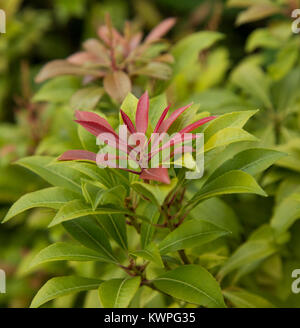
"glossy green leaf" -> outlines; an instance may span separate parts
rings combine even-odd
[[[174,252],[178,250],[195,247],[212,241],[222,236],[227,234],[228,232],[218,227],[213,224],[195,219],[193,219],[185,222],[166,236],[164,240],[159,244],[159,247],[161,254],[166,254],[170,252]]]
[[[102,192],[102,193],[97,195],[95,205],[95,209],[99,204],[102,205],[109,204],[113,204],[116,206],[124,207],[124,203],[126,194],[126,190],[122,185],[118,185]]]
[[[99,151],[99,145],[96,144],[97,140],[94,135],[93,135],[86,130],[80,125],[78,123],[77,129],[78,137],[81,143],[83,149],[96,153],[100,152]],[[76,163],[82,163],[86,164],[83,162],[73,162]]]
[[[275,210],[271,220],[271,226],[279,233],[286,231],[289,227],[291,227],[296,220],[300,218],[300,193],[294,193],[289,196],[280,202],[275,208]]]
[[[77,90],[80,86],[80,81],[78,78],[69,76],[60,76],[62,77],[57,77],[51,80],[46,82],[38,91],[33,97],[33,101],[38,102],[58,102],[56,103],[64,102],[68,102],[70,98]]]
[[[265,170],[279,159],[285,155],[284,153],[269,149],[259,148],[254,148],[250,149],[247,149],[241,152],[240,152],[224,163],[209,177],[208,181],[212,181],[212,180],[228,171],[235,170],[240,170],[245,172],[251,175],[254,175],[261,172]]]
[[[237,18],[236,23],[237,25],[241,25],[247,23],[255,21],[260,20],[273,15],[279,12],[280,10],[279,6],[276,5],[270,2],[261,2],[263,3],[252,4],[254,5],[250,6],[245,10],[240,13]]]
[[[299,94],[297,92],[300,81],[300,69],[299,67],[292,70],[283,78],[275,83],[272,87],[272,95],[274,99],[274,102],[279,111],[285,111],[289,109],[295,102],[299,98]]]
[[[149,244],[146,248],[141,250],[131,251],[130,254],[134,255],[134,256],[143,258],[144,259],[154,263],[161,267],[163,267],[163,264],[158,247],[153,243],[151,244]]]
[[[48,227],[52,227],[63,222],[75,219],[81,217],[89,215],[112,214],[132,214],[124,209],[119,209],[107,206],[99,207],[94,211],[90,206],[83,201],[78,199],[67,203],[62,207],[60,209]]]
[[[97,221],[104,231],[119,244],[122,248],[126,250],[128,247],[127,235],[126,222],[124,215],[118,214],[109,214],[109,212],[101,215],[97,215],[94,217],[98,220]]]
[[[94,279],[81,277],[71,276],[66,276],[64,277],[58,277],[50,279],[38,292],[34,298],[31,304],[30,308],[37,308],[46,303],[58,297],[64,296],[73,293],[90,290],[97,289],[102,281],[98,279]]]
[[[196,61],[200,51],[210,47],[216,42],[222,38],[222,34],[216,32],[208,31],[203,32],[198,32],[190,35],[186,37],[181,40],[174,46],[172,50],[172,54],[175,59],[175,63],[173,67],[174,74],[182,73],[186,66],[190,65]]]
[[[132,122],[135,122],[135,115],[137,107],[138,101],[138,100],[132,93],[128,93],[124,100],[123,101],[120,108],[121,109],[128,115]],[[121,124],[123,124],[123,121],[120,114],[119,116]]]
[[[226,173],[218,177],[206,185],[198,192],[194,196],[190,201],[190,203],[197,203],[204,199],[220,195],[236,193],[251,193],[263,196],[267,196],[261,187],[260,187],[252,176],[245,172],[237,170],[226,172]]]
[[[270,97],[270,85],[269,81],[267,77],[259,67],[251,63],[243,63],[236,68],[233,72],[231,78],[232,82],[238,86],[246,93],[255,98],[260,100],[264,106],[268,108],[272,108],[272,103]]]
[[[17,164],[22,166],[32,171],[41,177],[49,183],[53,185],[65,188],[71,190],[80,194],[81,192],[80,179],[84,176],[77,171],[71,168],[71,166],[67,163],[56,163],[54,158],[46,156],[33,156],[23,158],[17,161]]]
[[[168,104],[166,94],[164,94],[164,93],[150,99],[149,119],[149,123],[151,130],[152,131],[153,131],[161,115]]]
[[[239,308],[274,308],[274,305],[273,305],[268,301],[262,297],[258,295],[254,294],[242,289],[238,288],[233,288],[231,289],[227,289],[222,292],[225,297],[234,307]]]
[[[199,265],[184,265],[161,275],[154,279],[153,282],[156,288],[174,297],[187,302],[196,304],[207,307],[221,308],[225,307],[225,305],[220,287],[217,282],[211,274]]]
[[[94,109],[104,93],[104,89],[100,87],[96,86],[90,86],[85,88],[84,88],[77,91],[71,98],[71,105],[72,109],[77,110],[86,110],[84,111],[92,110]]]
[[[84,246],[97,252],[100,256],[104,257],[105,256],[108,261],[114,262],[118,262],[118,261],[113,252],[110,244],[106,234],[96,222],[92,218],[88,217],[84,217],[73,220],[67,221],[62,224],[66,231],[76,240]]]
[[[274,80],[279,80],[285,76],[294,66],[299,56],[298,44],[293,43],[283,46],[281,49],[278,53],[276,57],[275,61],[268,66],[268,70],[270,74]]]
[[[69,243],[62,242],[58,242],[53,244],[42,250],[36,255],[30,265],[32,267],[45,263],[55,261],[90,261],[111,262],[111,260],[108,260],[105,256],[101,257],[98,253],[91,250],[87,248],[77,245]]]
[[[161,206],[168,195],[176,186],[178,181],[177,178],[174,178],[169,185],[163,184],[157,184],[153,185],[138,181],[134,182],[131,184],[132,188],[140,194],[148,199],[153,203],[157,204],[157,206]]]
[[[216,148],[226,146],[233,143],[237,142],[246,141],[257,141],[257,138],[250,134],[244,130],[239,128],[225,128],[217,132],[205,142],[204,148],[206,152]]]
[[[269,29],[265,28],[256,28],[250,35],[247,40],[246,46],[246,50],[247,52],[251,52],[258,48],[262,47],[267,48],[271,48],[271,49],[280,47],[281,43],[279,39],[274,35],[272,33]]]
[[[266,258],[278,251],[274,242],[274,238],[272,229],[268,226],[261,226],[258,230],[254,232],[246,242],[239,247],[225,263],[221,269],[218,276],[222,278],[226,275],[235,270],[247,265],[248,266],[258,261]]]
[[[100,285],[99,290],[99,295],[101,303],[104,308],[127,308],[132,299],[136,293],[140,285],[141,277],[135,277],[133,278],[117,279],[113,279],[105,282]]]
[[[124,171],[111,169],[107,168],[100,168],[96,165],[88,163],[78,162],[69,163],[73,169],[88,177],[92,180],[95,180],[99,182],[109,189],[116,186],[121,185],[128,189],[129,182],[128,173]]]
[[[219,131],[224,129],[227,128],[238,128],[240,129],[244,127],[244,126],[251,117],[257,113],[257,110],[251,110],[247,111],[241,111],[229,113],[224,114],[218,117],[207,124],[203,131],[205,135],[205,140],[207,140]]]
[[[148,218],[149,223],[145,222],[142,222],[141,227],[141,244],[144,249],[149,243],[151,243],[153,236],[155,232],[155,228],[152,224],[157,224],[160,216],[160,212],[157,210],[157,206],[156,206],[152,203],[144,201],[137,210],[137,213],[139,213],[144,216]]]
[[[219,198],[210,198],[202,202],[191,211],[191,214],[194,219],[204,221],[211,223],[230,233],[226,237],[232,238],[236,238],[238,239],[242,231],[242,227],[237,216],[234,212],[232,208]]]
[[[27,210],[38,207],[44,207],[49,208],[58,209],[66,203],[73,200],[79,196],[77,194],[69,190],[59,187],[52,187],[26,194],[14,203],[10,209],[2,222],[3,223],[9,220],[15,216]]]

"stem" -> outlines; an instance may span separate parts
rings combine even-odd
[[[124,270],[127,274],[133,277],[137,275],[136,274],[131,272],[131,270],[127,267],[120,264],[119,263],[119,267]]]
[[[140,228],[141,228],[139,223],[135,217],[129,214],[127,217],[130,220],[126,222],[126,223],[133,226],[136,230],[139,234],[140,232]],[[128,210],[134,214],[135,214],[135,205],[131,203],[132,201],[132,197],[129,197],[125,199],[125,206]]]
[[[109,47],[110,47],[111,66],[111,67],[113,71],[116,71],[118,69],[117,67],[115,55],[115,51],[114,36],[112,28],[112,25],[111,20],[109,15],[107,13],[106,18],[106,24],[108,28],[110,41]]]
[[[163,205],[161,208],[160,213],[161,211],[161,213],[164,218],[164,224],[162,224],[170,229],[171,232],[173,230],[173,226],[171,222],[170,221],[170,217],[168,211],[168,209]]]
[[[136,230],[139,234],[140,232],[140,225],[137,221],[135,217],[131,216],[128,216],[129,220],[128,224],[133,226]]]
[[[280,119],[276,116],[274,118],[274,122],[275,138],[275,143],[278,144],[280,143],[280,139],[281,127],[281,123]]]
[[[181,259],[184,264],[189,264],[191,263],[186,254],[184,250],[179,250],[178,253]]]

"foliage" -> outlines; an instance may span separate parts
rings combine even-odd
[[[300,73],[298,36],[291,32],[291,12],[299,5],[294,1],[193,1],[183,8],[181,1],[103,1],[85,0],[48,2],[44,7],[13,1],[10,8],[0,0],[0,4],[8,13],[7,35],[1,37],[0,114],[3,120],[0,125],[0,194],[2,221],[0,228],[0,267],[8,273],[8,293],[0,301],[0,306],[65,307],[300,307],[299,298],[291,292],[292,270],[299,268],[300,170],[300,104],[299,93]],[[96,155],[103,146],[96,144],[96,137],[101,132],[110,132],[119,138],[117,149],[129,156],[117,132],[119,125],[125,124],[129,133],[139,132],[149,138],[151,132],[192,133],[189,156],[183,156],[183,167],[177,167],[176,146],[181,145],[181,138],[164,146],[173,151],[172,156],[159,164],[170,163],[170,168],[139,168],[140,156],[131,162],[133,166],[126,170],[114,166],[98,167],[109,158]],[[195,179],[186,179],[186,174],[196,169],[195,133],[204,133],[204,175]],[[74,35],[67,26],[75,27],[80,37]],[[143,38],[143,30],[151,32]],[[78,52],[82,41],[84,51]],[[148,161],[151,153],[144,151]],[[57,45],[57,54],[53,49],[53,44]]]

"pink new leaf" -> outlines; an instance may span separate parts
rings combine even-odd
[[[176,133],[176,135],[170,139],[170,140],[160,147],[158,148],[156,144],[152,145],[151,151],[148,155],[148,160],[149,160],[155,156],[157,154],[165,149],[170,148],[178,144],[182,144],[181,143],[190,141],[201,137],[201,135],[192,134],[188,134],[184,135],[180,133]]]
[[[136,128],[137,132],[146,133],[148,127],[148,123],[149,103],[149,98],[147,90],[140,98],[137,105],[136,116]]]
[[[173,27],[176,22],[176,19],[174,18],[170,18],[163,20],[160,24],[153,29],[146,38],[145,41],[147,43],[153,42],[158,40],[163,36]]]
[[[122,110],[120,110],[123,121],[126,125],[130,133],[136,133],[135,128],[132,122],[127,114],[121,109]]]
[[[89,151],[83,150],[69,150],[65,152],[58,158],[58,160],[63,161],[81,160],[86,161],[91,161],[96,162],[96,158],[97,154]]]
[[[211,117],[206,117],[195,122],[187,126],[181,130],[180,129],[179,133],[184,134],[184,133],[188,133],[194,130],[200,126],[216,118],[218,116],[209,116]]]
[[[70,63],[77,65],[83,65],[89,62],[94,63],[98,63],[99,61],[99,59],[94,55],[88,52],[78,52],[68,57],[67,60]]]
[[[167,184],[170,184],[170,180],[167,168],[150,168],[148,169],[143,169],[141,174],[140,177],[141,179],[148,180],[153,180]]]
[[[153,133],[157,133],[157,132],[159,129],[169,110],[170,106],[169,104],[164,110],[157,123],[153,132]]]
[[[110,124],[103,118],[97,114],[92,112],[82,111],[78,111],[78,109],[75,113],[75,116],[77,120],[82,121],[94,122],[104,126],[105,127],[113,133],[114,133],[114,131]]]
[[[192,103],[188,105],[180,108],[174,111],[170,116],[170,117],[163,122],[157,132],[160,133],[167,132],[171,126],[182,113],[188,108],[192,105]]]

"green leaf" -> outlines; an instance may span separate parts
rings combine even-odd
[[[276,60],[273,62],[268,66],[268,71],[274,80],[279,80],[285,76],[294,66],[296,62],[299,57],[299,53],[298,44],[291,43],[281,48],[276,57]]]
[[[208,198],[220,195],[236,193],[252,193],[257,194],[263,196],[268,196],[263,190],[257,183],[253,177],[247,173],[242,171],[237,170],[233,170],[225,173],[204,186],[200,191],[196,193],[189,203],[198,203],[202,200]]]
[[[186,37],[181,40],[174,46],[172,50],[172,54],[175,59],[175,63],[173,69],[174,76],[184,71],[185,67],[190,65],[197,61],[198,56],[200,51],[210,47],[216,42],[220,40],[223,36],[219,32],[206,31],[204,32],[200,32],[194,33]]]
[[[116,186],[109,189],[107,189],[104,185],[97,181],[85,180],[82,179],[82,192],[86,201],[92,205],[94,211],[100,205],[104,205],[109,204],[120,207],[120,208],[124,207],[124,202],[126,195],[126,188],[121,185]]]
[[[144,66],[140,68],[134,70],[133,73],[135,75],[143,75],[163,80],[169,80],[172,76],[172,69],[168,64],[159,62],[151,61],[153,62],[149,62]]]
[[[266,258],[273,254],[277,251],[276,245],[274,243],[274,238],[272,229],[268,226],[262,226],[251,235],[249,239],[236,250],[232,255],[225,263],[218,274],[220,278],[222,278],[229,273],[244,266],[248,266],[258,261]]]
[[[98,224],[92,218],[88,217],[81,218],[65,222],[63,224],[64,229],[76,240],[84,246],[93,250],[97,252],[99,256],[106,257],[108,261],[116,263],[119,261],[113,254],[112,248],[106,235],[102,230]]]
[[[82,189],[82,193],[85,200],[88,204],[89,203],[92,207],[94,211],[96,209],[98,204],[96,202],[96,200],[99,194],[100,194],[104,191],[105,187],[100,183],[97,181],[85,180],[81,180]]]
[[[240,234],[241,234],[242,228],[238,218],[235,214],[231,207],[226,204],[225,202],[218,198],[211,198],[202,202],[192,210],[191,214],[194,219],[208,222],[213,224],[219,227],[224,230],[229,232],[228,237],[239,238]]]
[[[293,193],[278,204],[275,208],[275,210],[271,220],[271,226],[279,233],[281,233],[287,231],[293,224],[296,220],[300,218],[300,193]]]
[[[132,188],[137,192],[148,199],[159,207],[161,206],[168,195],[176,186],[178,181],[177,178],[174,178],[169,185],[163,184],[158,184],[152,185],[144,183],[145,182],[136,181],[131,184]]]
[[[237,308],[274,308],[274,305],[273,305],[268,301],[262,297],[258,295],[254,294],[242,289],[238,288],[230,288],[232,289],[227,289],[223,291],[223,296],[224,294],[225,298],[229,300],[232,305]]]
[[[236,142],[247,141],[257,141],[257,138],[250,134],[244,130],[239,128],[226,128],[221,130],[216,133],[211,137],[209,139],[205,144],[204,146],[205,152],[209,151],[218,147],[222,147]]]
[[[255,4],[251,6],[246,10],[242,11],[238,16],[236,22],[237,25],[240,25],[258,20],[260,20],[273,15],[279,12],[280,11],[280,7],[269,2],[265,2],[267,3]]]
[[[258,110],[250,110],[248,111],[241,111],[229,113],[224,114],[218,117],[207,124],[203,131],[205,135],[205,139],[208,140],[215,134],[221,130],[225,129],[226,128],[238,128],[240,129],[244,127],[244,126],[250,118],[258,112]]]
[[[159,244],[159,247],[161,254],[166,254],[170,252],[174,252],[178,250],[195,247],[212,241],[222,236],[227,234],[228,232],[218,227],[213,224],[195,219],[193,219],[185,222],[166,236],[164,240]]]
[[[59,242],[51,245],[45,248],[38,253],[30,264],[30,268],[44,263],[55,261],[92,261],[111,262],[111,260],[107,260],[106,256],[102,257],[98,253],[81,246],[69,243]]]
[[[293,171],[300,172],[300,148],[299,143],[300,139],[295,136],[294,136],[285,144],[278,146],[277,147],[278,150],[285,152],[289,155],[277,161],[276,165],[280,167],[286,168]]]
[[[225,305],[219,284],[217,282],[211,274],[199,265],[184,265],[159,276],[153,280],[153,284],[161,291],[181,300],[191,303],[207,307],[225,307]]]
[[[128,93],[124,100],[123,101],[120,108],[128,115],[132,122],[135,122],[135,116],[138,102],[138,98],[135,97],[132,93]],[[122,118],[120,113],[119,116],[120,122],[123,122]]]
[[[221,175],[228,171],[235,170],[240,170],[245,172],[251,175],[254,175],[261,172],[265,170],[279,159],[285,155],[284,153],[269,149],[259,148],[255,148],[251,149],[247,149],[235,155],[235,156],[228,160],[212,174],[207,181],[211,181]]]
[[[275,49],[280,47],[282,41],[281,41],[267,28],[256,28],[250,35],[247,40],[246,45],[246,50],[247,52],[251,52],[258,48],[262,47],[267,48]]]
[[[110,280],[102,283],[99,288],[99,295],[101,303],[104,308],[127,308],[132,299],[136,293],[140,285],[141,277],[133,277],[135,278],[115,279]]]
[[[300,81],[300,68],[298,67],[292,70],[282,79],[273,84],[272,89],[272,94],[276,108],[280,111],[286,111],[299,99],[299,95],[297,92]]]
[[[81,190],[80,179],[84,176],[77,171],[73,169],[68,163],[61,163],[54,162],[54,157],[42,156],[33,156],[31,157],[26,157],[19,160],[16,163],[30,170],[35,173],[41,177],[49,183],[53,185],[65,188],[81,194]]]
[[[33,99],[34,102],[49,102],[53,103],[68,102],[71,97],[77,90],[80,86],[80,81],[77,77],[63,76],[61,77],[57,77],[51,80],[46,82],[38,91],[34,96]]]
[[[30,306],[32,308],[37,308],[46,303],[58,297],[64,296],[73,293],[90,290],[97,289],[102,281],[98,279],[94,279],[74,276],[66,276],[62,277],[58,277],[50,279],[38,292],[34,298]]]
[[[102,214],[104,215],[99,215],[95,216],[95,217],[102,228],[111,238],[113,238],[125,251],[128,247],[126,222],[124,215],[117,214],[119,215],[109,214]]]
[[[74,94],[73,95],[71,99],[71,105],[72,109],[77,110],[93,110],[96,106],[105,92],[103,88],[96,86],[90,86],[79,90]]]
[[[197,113],[201,105],[197,104],[192,104],[189,108],[182,113],[175,121],[168,130],[168,132],[170,135],[174,133],[176,133],[181,130],[185,127],[205,117],[210,115],[210,113],[206,112]],[[194,131],[197,132],[197,131],[198,130]]]
[[[167,106],[168,105],[167,98],[165,93],[164,93],[150,99],[149,121],[149,123],[151,131],[153,131],[160,117],[164,110]]]
[[[52,221],[49,225],[49,227],[52,227],[63,222],[75,219],[81,217],[89,215],[110,214],[133,214],[125,210],[109,207],[99,207],[94,211],[89,205],[85,203],[81,200],[77,199],[67,203],[62,207],[60,209]]]
[[[27,210],[38,207],[44,207],[48,208],[59,209],[61,206],[70,201],[77,198],[78,196],[77,194],[69,190],[59,187],[52,187],[26,194],[14,203],[10,209],[2,222],[2,223],[6,222],[15,216]]]
[[[78,137],[82,146],[83,149],[96,153],[100,152],[99,151],[99,145],[96,144],[97,140],[95,137],[95,136],[90,133],[80,125],[78,123],[77,129]],[[76,162],[79,163],[84,163],[82,162]]]
[[[97,195],[95,205],[96,208],[99,204],[102,205],[109,204],[113,204],[117,206],[124,207],[124,203],[126,195],[126,190],[122,185],[118,185],[102,192],[102,193]]]
[[[158,265],[158,266],[163,267],[163,264],[158,247],[153,243],[149,245],[144,249],[142,250],[133,251],[129,253],[135,256],[140,257],[151,262],[153,262]]]
[[[245,93],[261,101],[264,106],[268,108],[272,108],[272,104],[270,94],[270,85],[269,81],[263,71],[257,66],[251,63],[246,62],[238,66],[233,72],[231,76],[232,82],[242,89]]]
[[[141,244],[143,248],[147,248],[145,247],[151,242],[155,231],[155,227],[151,224],[157,224],[160,216],[160,214],[156,206],[152,203],[144,201],[137,209],[137,213],[139,213],[142,215],[147,217],[149,221],[149,223],[145,222],[142,222],[141,227]]]
[[[113,187],[117,186],[121,184],[129,191],[129,182],[128,173],[124,171],[107,168],[100,168],[96,165],[88,163],[78,162],[72,162],[70,164],[72,168],[87,176],[93,180],[98,181],[109,189]]]

